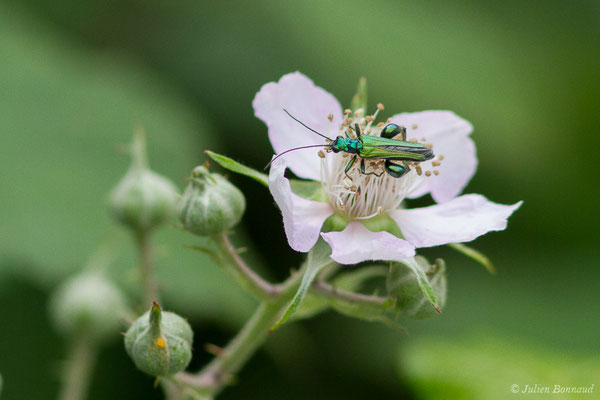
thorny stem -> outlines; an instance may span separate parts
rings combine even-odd
[[[296,273],[280,284],[271,284],[263,279],[250,268],[241,258],[226,235],[220,235],[212,238],[217,246],[218,251],[214,256],[226,270],[244,288],[256,297],[262,300],[254,314],[242,329],[216,357],[198,373],[194,374],[183,372],[171,377],[168,384],[169,398],[175,399],[180,397],[176,392],[190,394],[190,389],[200,398],[210,399],[221,391],[232,379],[248,360],[262,345],[268,337],[270,329],[275,325],[293,297],[299,286],[303,276],[306,264]],[[386,308],[390,305],[388,299],[382,297],[372,296],[337,289],[321,280],[316,280],[310,289],[315,295],[346,303],[359,304],[379,309]]]
[[[96,344],[87,337],[78,337],[73,339],[69,352],[69,358],[63,372],[63,384],[59,396],[59,400],[84,400],[87,396],[87,392],[90,379],[96,356]]]
[[[142,276],[144,291],[144,308],[149,307],[153,301],[159,301],[158,294],[158,289],[156,281],[154,279],[154,274],[152,262],[152,252],[150,240],[150,233],[147,231],[139,231],[136,236],[139,258],[140,271]]]
[[[272,328],[278,320],[297,290],[303,275],[303,269],[290,277],[280,285],[271,285],[265,282],[270,288],[269,292],[273,294],[269,301],[265,300],[261,303],[251,318],[242,329],[220,353],[216,358],[197,374],[179,373],[175,380],[195,388],[204,395],[213,396],[223,389],[231,380],[234,374],[238,372],[246,362],[266,340]]]

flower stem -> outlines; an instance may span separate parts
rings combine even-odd
[[[74,339],[69,350],[69,359],[63,373],[63,385],[59,394],[59,400],[84,400],[87,396],[87,392],[96,356],[96,346],[94,342],[86,337],[79,337]]]
[[[140,270],[142,277],[144,289],[144,308],[150,307],[153,301],[159,301],[158,294],[158,288],[154,278],[154,274],[152,262],[152,252],[150,240],[150,233],[147,231],[141,231],[136,235]]]
[[[270,284],[253,271],[241,258],[227,236],[223,234],[215,236],[212,238],[218,249],[216,256],[217,260],[232,277],[246,290],[260,300],[272,301],[276,299],[278,292],[277,286]]]
[[[303,271],[299,271],[279,285],[269,285],[273,291],[273,296],[270,301],[264,300],[244,327],[213,361],[197,374],[193,375],[185,373],[178,374],[176,379],[181,383],[195,388],[201,393],[210,397],[215,395],[223,389],[225,385],[229,383],[234,374],[238,372],[248,360],[266,340],[272,328],[278,320],[297,290],[303,275]]]

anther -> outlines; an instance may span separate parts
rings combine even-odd
[[[385,125],[385,123],[383,122],[379,122],[377,125],[377,127],[383,128]]]
[[[384,110],[384,105],[382,103],[378,103],[377,105],[377,109],[380,111]]]
[[[428,143],[426,144],[424,145],[429,148],[433,148],[433,144]]]
[[[325,157],[325,152],[324,154],[323,150],[319,150],[318,155],[320,158],[324,159]]]
[[[444,157],[443,155],[439,155],[438,160],[441,161],[445,158]]]
[[[425,142],[427,140],[425,139],[427,138],[423,137],[422,136],[421,141]]]
[[[433,167],[436,167],[441,165],[442,164],[438,161],[433,161],[432,164]]]
[[[412,127],[413,130],[415,130],[419,127],[418,126],[417,124],[413,124]]]
[[[422,170],[421,166],[417,165],[415,168],[417,172],[417,175],[421,176],[422,174]]]
[[[345,109],[344,112],[344,114],[350,114],[352,112],[351,109]]]
[[[363,115],[363,111],[364,110],[360,109],[358,110],[354,113],[355,118],[356,117],[357,118],[362,116]]]
[[[435,176],[439,175],[439,171],[437,170],[433,170],[434,175],[437,175]]]
[[[414,143],[416,143],[419,141],[415,138],[412,138],[407,141]]]
[[[425,171],[425,176],[430,177],[431,175],[431,171]]]
[[[332,122],[334,117],[333,114],[330,113],[328,116],[328,120],[331,122]]]

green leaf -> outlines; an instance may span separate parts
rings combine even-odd
[[[305,270],[301,283],[293,299],[281,318],[271,329],[272,331],[276,329],[290,318],[296,311],[300,305],[312,283],[317,276],[324,268],[333,263],[330,257],[331,248],[320,238],[308,254]]]
[[[356,94],[353,97],[351,103],[351,108],[353,112],[358,111],[356,110],[362,109],[366,116],[367,102],[367,82],[365,77],[361,77],[359,81]]]
[[[448,246],[461,253],[471,258],[479,263],[484,266],[489,273],[494,274],[496,273],[496,269],[488,257],[479,251],[461,243],[449,243]]]
[[[209,157],[215,161],[224,168],[236,173],[249,177],[257,181],[268,188],[268,177],[267,175],[256,170],[239,163],[228,157],[211,151],[209,150],[204,151]]]
[[[422,294],[435,309],[439,314],[441,311],[436,294],[429,281],[424,271],[424,270],[429,270],[429,265],[426,260],[422,257],[417,256],[412,258],[399,261],[411,270],[416,277],[417,284]],[[394,263],[391,268],[390,274],[393,274],[395,269],[400,268]]]

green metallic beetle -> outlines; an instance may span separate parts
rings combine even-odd
[[[431,148],[423,144],[406,141],[406,128],[393,123],[387,124],[382,130],[379,137],[361,134],[359,124],[355,123],[354,129],[357,139],[352,138],[346,131],[346,137],[338,136],[334,139],[329,138],[304,124],[284,109],[290,117],[311,131],[328,140],[328,144],[305,146],[291,149],[283,152],[276,156],[271,162],[285,153],[296,150],[314,147],[325,147],[326,152],[343,152],[354,155],[345,167],[345,172],[348,177],[348,172],[360,157],[360,173],[367,175],[380,176],[384,173],[366,172],[365,160],[385,160],[384,167],[386,173],[395,178],[400,178],[410,171],[408,162],[419,163],[434,158],[434,154]],[[399,135],[401,140],[392,139]]]

